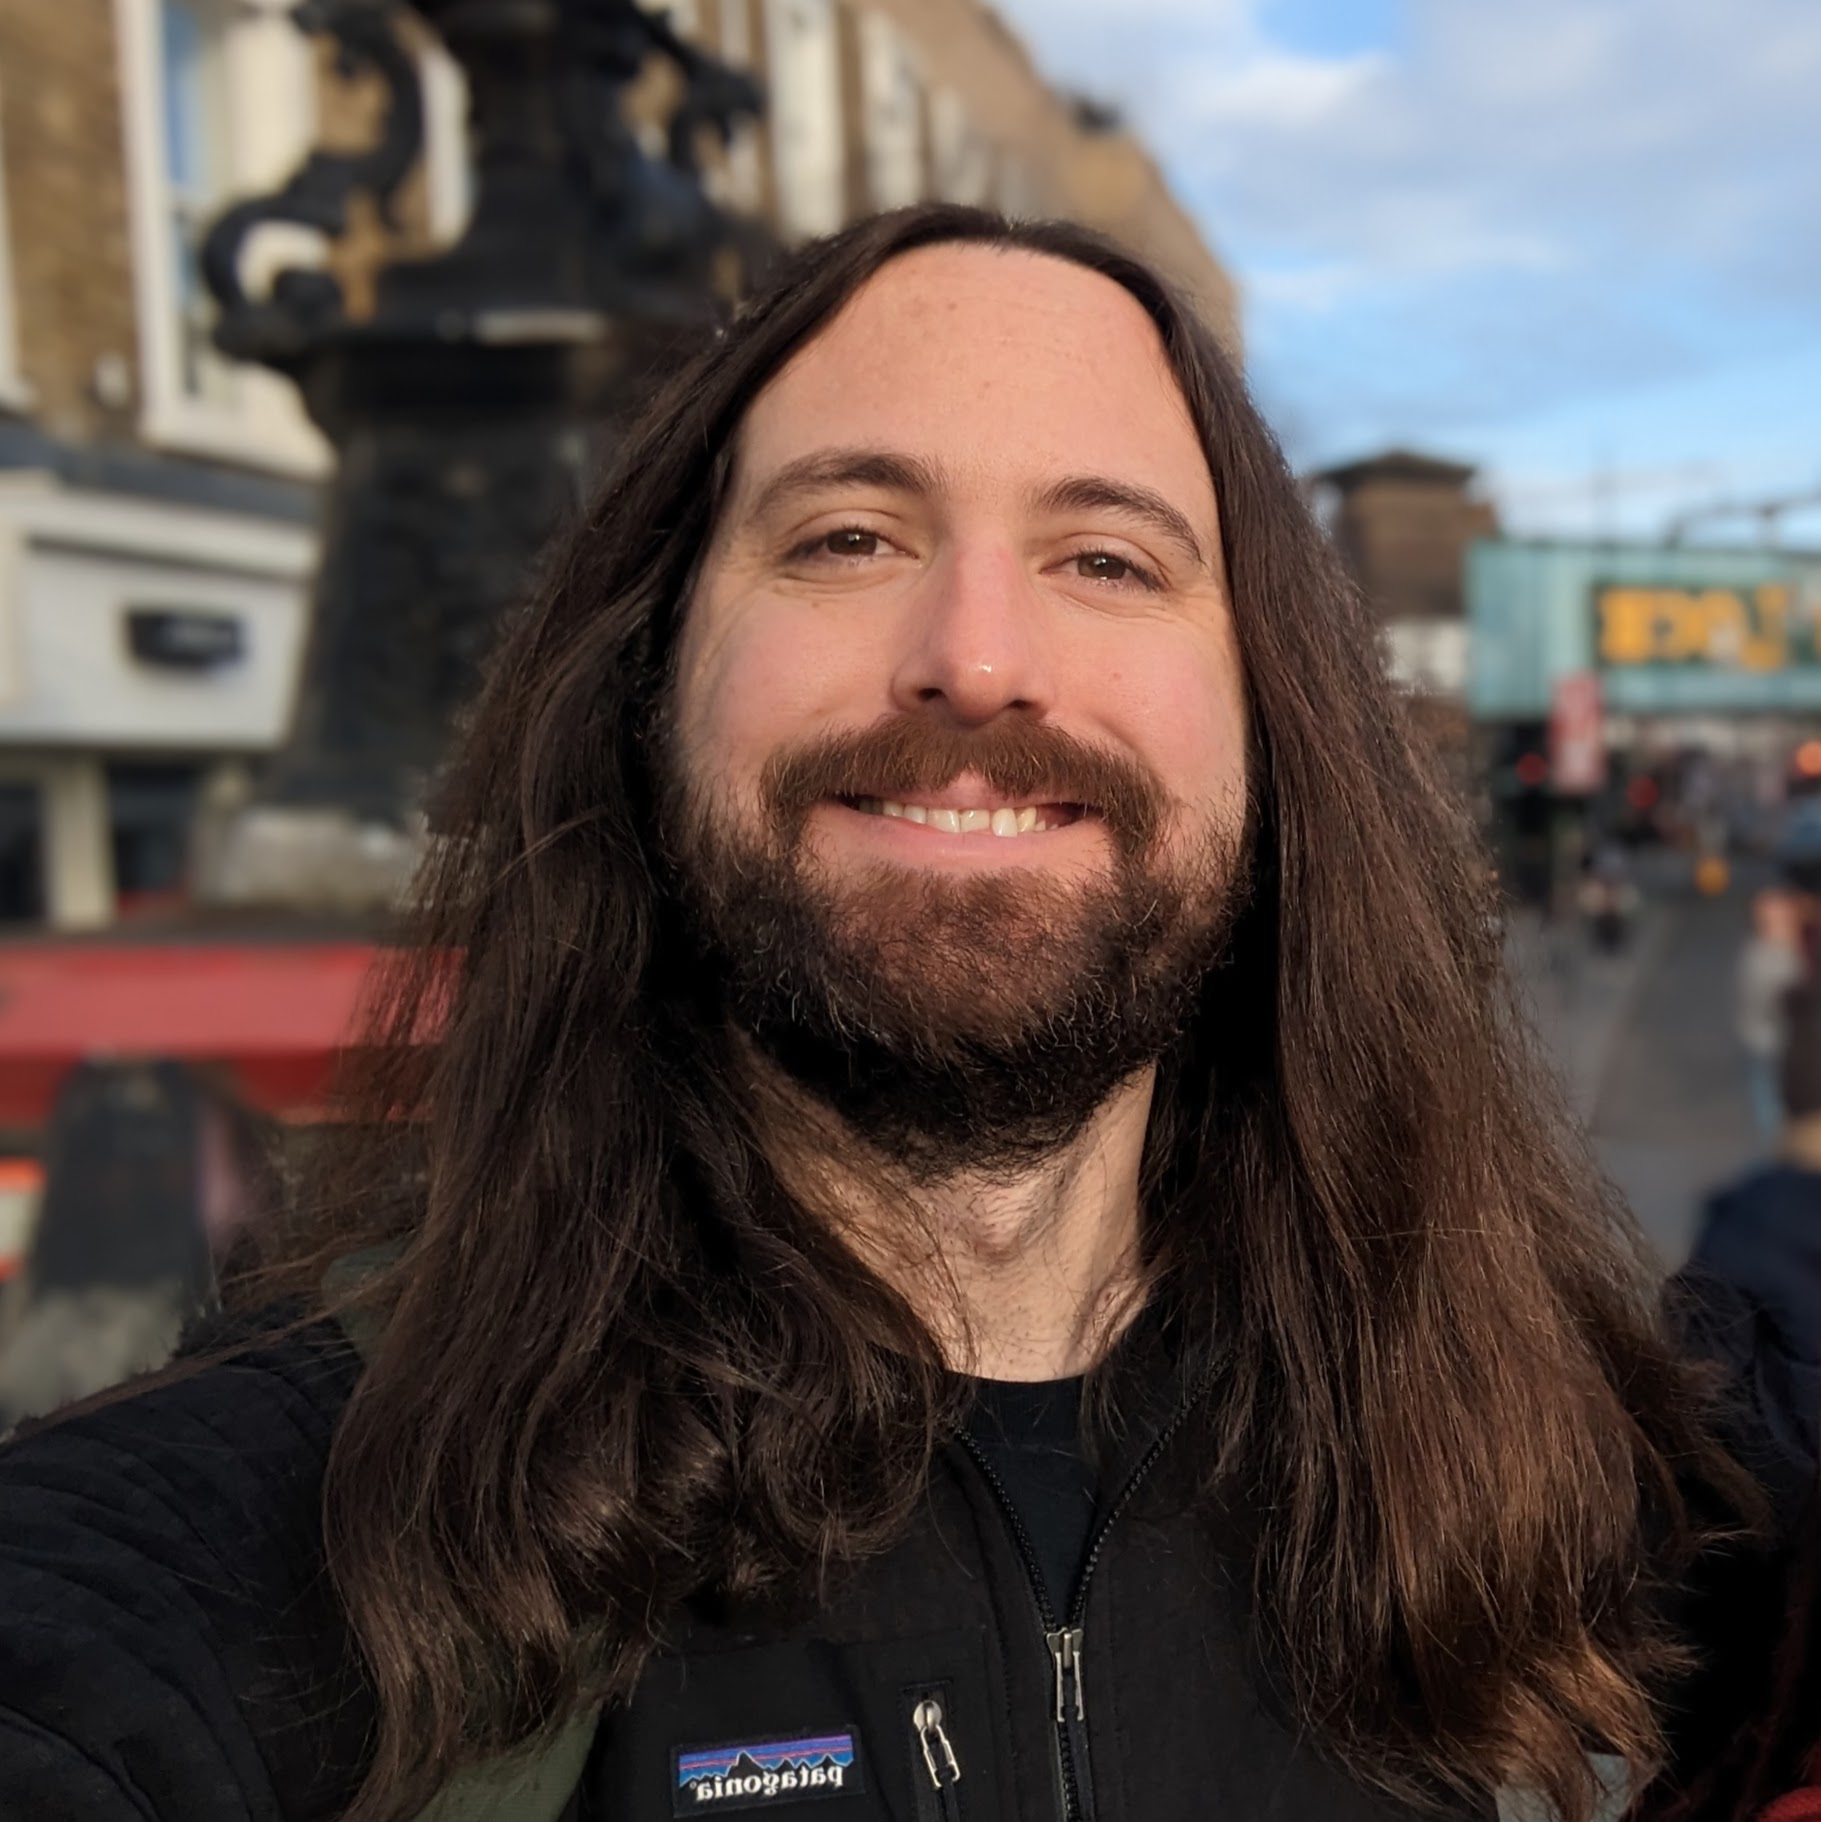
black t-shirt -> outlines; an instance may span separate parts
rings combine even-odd
[[[969,1435],[991,1463],[1030,1539],[1054,1616],[1064,1619],[1090,1543],[1096,1504],[1096,1480],[1083,1451],[1081,1432],[1081,1377],[1044,1382],[975,1381],[976,1399],[968,1423]]]

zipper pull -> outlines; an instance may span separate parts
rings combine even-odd
[[[959,1782],[961,1773],[952,1745],[943,1726],[944,1712],[939,1701],[927,1697],[917,1703],[912,1715],[912,1720],[932,1782],[938,1790]]]
[[[1060,1726],[1066,1719],[1066,1694],[1072,1682],[1074,1697],[1074,1717],[1077,1722],[1085,1722],[1085,1706],[1081,1664],[1083,1652],[1083,1630],[1077,1626],[1047,1633],[1046,1638],[1055,1666],[1056,1705],[1055,1720]]]

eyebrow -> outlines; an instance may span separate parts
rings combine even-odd
[[[1177,544],[1199,567],[1206,568],[1209,560],[1188,517],[1159,493],[1148,487],[1096,475],[1065,478],[1038,491],[1033,503],[1041,512],[1110,511],[1147,524]]]
[[[943,479],[933,466],[915,457],[882,450],[858,449],[832,449],[814,452],[784,464],[760,486],[746,516],[761,519],[801,495],[844,486],[864,487],[930,498],[943,492]]]
[[[784,464],[759,487],[746,516],[750,519],[764,518],[800,496],[839,487],[866,487],[924,498],[936,497],[945,491],[945,480],[938,467],[920,458],[884,449],[834,449],[813,452]],[[1208,556],[1188,517],[1158,492],[1146,486],[1094,474],[1064,478],[1037,489],[1030,502],[1038,512],[1109,511],[1148,525],[1175,543],[1201,568],[1208,567]]]

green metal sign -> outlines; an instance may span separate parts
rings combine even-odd
[[[1476,716],[1491,720],[1545,718],[1558,680],[1576,672],[1597,671],[1606,711],[1619,714],[1821,713],[1821,553],[1757,547],[1723,549],[1491,539],[1474,544],[1468,555],[1469,703]]]

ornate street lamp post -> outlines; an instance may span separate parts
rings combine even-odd
[[[418,0],[413,10],[464,67],[470,91],[474,213],[459,242],[431,257],[391,262],[379,272],[372,314],[351,318],[336,278],[320,268],[282,270],[266,296],[249,297],[239,272],[247,240],[266,223],[302,224],[334,240],[347,231],[351,198],[365,191],[386,218],[424,143],[417,61],[399,37],[399,0],[304,0],[293,15],[301,29],[332,41],[345,69],[377,72],[389,94],[379,142],[361,154],[314,153],[279,193],[232,206],[206,238],[202,271],[221,308],[217,345],[290,376],[337,453],[295,728],[243,822],[238,885],[230,865],[217,882],[221,898],[320,897],[324,818],[345,822],[351,844],[334,897],[360,899],[361,865],[397,831],[400,850],[497,618],[523,586],[539,546],[580,491],[659,350],[711,316],[720,275],[763,254],[757,230],[727,217],[705,197],[696,156],[706,135],[726,136],[760,105],[753,83],[680,41],[664,18],[625,0]],[[647,153],[624,115],[625,91],[653,56],[670,60],[683,81],[662,154]],[[296,854],[296,892],[284,890],[286,817],[317,832]]]

